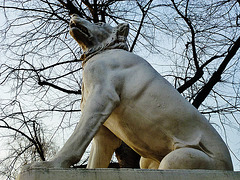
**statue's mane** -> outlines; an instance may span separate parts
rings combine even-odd
[[[113,30],[110,36],[104,41],[100,43],[99,44],[101,45],[97,45],[89,49],[81,55],[81,56],[80,60],[83,61],[83,65],[92,57],[95,55],[100,53],[106,50],[113,49],[122,49],[128,51],[129,49],[127,43],[127,38],[125,36],[121,35],[118,34],[117,29],[113,29]]]

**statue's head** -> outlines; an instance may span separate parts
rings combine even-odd
[[[117,25],[119,26],[113,27],[104,23],[91,23],[75,14],[71,17],[70,24],[70,34],[78,43],[83,50],[84,52],[91,51],[94,49],[101,47],[102,48],[109,46],[108,47],[116,48],[119,47],[115,44],[121,44],[122,48],[123,49],[127,49],[127,45],[126,42],[129,29],[129,25],[124,23]]]

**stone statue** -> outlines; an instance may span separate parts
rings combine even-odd
[[[119,147],[122,140],[131,147],[131,148],[141,155],[140,168],[165,169],[199,169],[232,170],[232,162],[227,147],[219,135],[203,115],[178,93],[176,89],[157,72],[153,68],[147,61],[140,57],[127,51],[128,47],[126,41],[129,29],[128,24],[119,24],[116,28],[103,23],[93,24],[81,18],[77,15],[72,15],[70,23],[70,34],[78,43],[84,52],[81,58],[83,61],[83,93],[81,105],[82,111],[82,115],[78,124],[73,133],[63,147],[51,161],[34,163],[27,167],[67,168],[79,161],[88,145],[93,140],[92,147],[87,167],[90,168],[107,168],[115,149]]]

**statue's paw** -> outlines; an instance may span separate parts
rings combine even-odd
[[[34,162],[23,166],[22,170],[21,170],[22,172],[25,171],[32,169],[39,168],[47,168],[45,169],[52,168],[57,168],[55,164],[53,162],[49,161],[45,161],[41,162]]]
[[[30,169],[32,162],[31,164],[27,164],[25,165],[21,168],[21,172],[26,171]]]
[[[41,162],[34,162],[31,167],[32,168],[57,168],[55,164],[51,161],[43,161]]]

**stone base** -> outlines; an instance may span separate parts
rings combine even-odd
[[[240,172],[227,171],[205,170],[153,170],[131,169],[47,169],[38,168],[34,169],[31,169],[20,173],[17,180],[96,180],[136,180],[193,180],[240,180]]]

